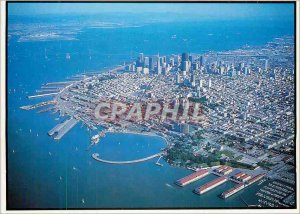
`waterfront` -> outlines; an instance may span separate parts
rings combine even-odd
[[[170,166],[162,160],[163,167],[155,166],[155,159],[142,163],[130,165],[108,165],[96,162],[91,157],[92,153],[98,152],[105,158],[112,160],[126,160],[136,159],[158,152],[164,145],[162,139],[149,136],[135,136],[131,134],[110,134],[90,150],[86,151],[91,135],[85,127],[78,124],[58,142],[49,137],[46,133],[58,123],[55,119],[59,115],[50,113],[37,114],[33,111],[22,111],[19,107],[28,104],[27,95],[33,94],[44,83],[52,81],[61,81],[77,73],[93,70],[104,70],[104,67],[116,65],[130,58],[130,51],[138,51],[142,50],[150,54],[182,52],[184,47],[191,52],[202,52],[208,49],[219,50],[233,49],[247,44],[261,45],[275,37],[291,33],[288,27],[277,32],[274,22],[265,29],[260,26],[253,27],[258,31],[263,29],[264,38],[257,36],[254,30],[244,36],[237,36],[236,32],[243,32],[245,28],[243,23],[235,23],[240,27],[226,31],[230,39],[224,45],[216,42],[223,38],[224,26],[220,28],[213,24],[203,27],[200,35],[196,23],[183,26],[181,24],[163,25],[171,30],[167,33],[150,32],[149,28],[145,27],[130,29],[89,29],[78,36],[80,41],[25,42],[19,42],[13,37],[9,44],[8,70],[8,170],[8,204],[10,208],[154,208],[162,207],[173,208],[183,207],[187,208],[198,207],[237,207],[246,206],[238,196],[242,195],[247,202],[251,204],[258,185],[252,186],[231,197],[225,201],[217,196],[234,185],[229,181],[204,195],[198,196],[192,193],[192,190],[211,180],[217,176],[210,175],[182,189],[174,185],[174,181],[190,173],[189,170]],[[136,37],[121,42],[126,46],[105,46],[105,38],[111,38],[109,44],[119,44],[120,36],[136,34]],[[177,33],[178,26],[185,28],[184,33]],[[169,39],[173,34],[177,34],[178,41]],[[201,35],[201,40],[192,40]],[[209,34],[217,35],[213,40]],[[70,53],[70,59],[66,58],[66,53]],[[154,24],[152,30],[158,27]],[[186,43],[185,38],[190,39]],[[169,41],[164,43],[158,41]]]
[[[29,152],[26,148],[33,144],[37,146],[40,140],[47,141],[48,136],[42,134],[37,137],[33,135],[30,142],[28,141],[23,143],[24,149],[15,150],[15,153],[10,152],[12,158],[10,164],[17,165],[14,160],[27,160],[31,159],[30,168],[26,167],[28,170],[22,170],[23,164],[17,163],[20,168],[16,168],[17,174],[12,174],[12,176],[19,176],[23,178],[21,183],[10,189],[11,193],[14,193],[19,206],[29,205],[34,208],[41,207],[47,207],[51,208],[51,204],[59,205],[60,209],[66,206],[69,208],[87,207],[92,208],[100,207],[105,208],[132,207],[130,202],[135,201],[134,207],[215,207],[246,206],[238,197],[233,196],[225,201],[217,196],[235,184],[228,182],[202,196],[195,195],[192,190],[201,185],[216,177],[215,175],[210,175],[203,179],[191,184],[183,189],[177,186],[172,182],[192,172],[185,169],[170,166],[162,160],[163,167],[155,165],[155,159],[143,163],[128,165],[117,165],[105,164],[94,161],[90,156],[91,152],[100,151],[103,157],[115,160],[120,160],[136,158],[158,151],[165,144],[158,138],[154,139],[142,136],[137,137],[132,135],[116,134],[109,135],[105,138],[89,152],[85,151],[86,144],[82,143],[87,136],[84,130],[77,126],[58,144],[54,144],[50,142],[38,150]],[[41,171],[40,164],[50,169]],[[36,185],[35,189],[30,186],[33,180]],[[67,154],[63,151],[68,148],[71,153]],[[133,143],[132,139],[138,139],[139,141]],[[28,198],[36,199],[29,202]],[[35,169],[36,173],[29,173]],[[80,202],[84,198],[85,203]],[[47,148],[49,152],[43,150]],[[117,199],[112,202],[112,198]],[[47,187],[43,184],[48,183]],[[51,188],[51,194],[48,193]],[[77,139],[75,143],[73,139]],[[31,157],[35,157],[33,161]],[[50,166],[58,166],[54,168]],[[13,169],[10,173],[14,173]]]

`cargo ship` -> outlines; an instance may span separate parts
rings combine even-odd
[[[204,169],[200,170],[185,177],[176,181],[175,184],[176,184],[183,187],[184,186],[185,186],[206,176],[209,174],[208,170],[207,170]]]
[[[223,176],[221,177],[220,177],[210,182],[203,185],[198,188],[195,189],[194,192],[195,193],[200,195],[205,193],[210,190],[226,182],[227,180],[227,178]]]

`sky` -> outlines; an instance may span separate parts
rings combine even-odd
[[[219,3],[9,3],[8,14],[11,15],[27,15],[50,14],[91,14],[114,13],[137,13],[135,14],[144,13],[175,13],[190,16],[191,14],[195,16],[204,17],[220,18],[229,17],[238,18],[251,17],[274,18],[293,18],[294,14],[294,5],[290,3]]]

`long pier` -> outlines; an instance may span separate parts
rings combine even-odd
[[[46,83],[46,85],[64,85],[73,83],[76,81],[64,81],[62,82],[54,82]]]
[[[29,110],[41,107],[48,105],[52,105],[56,104],[56,101],[55,101],[51,100],[53,101],[48,101],[32,105],[30,105],[19,107],[24,110]]]
[[[56,133],[58,134],[54,137],[55,140],[59,140],[60,139],[71,129],[79,122],[76,119],[72,118],[68,120],[67,120],[64,122],[57,125],[52,129],[48,132],[48,135],[52,136],[53,135]]]
[[[163,153],[164,152],[159,152],[159,153],[149,156],[145,158],[135,160],[127,161],[112,161],[101,159],[99,158],[99,154],[97,153],[92,154],[92,157],[96,160],[100,162],[111,164],[132,164],[142,162],[144,162],[151,159],[161,156]]]
[[[32,98],[36,98],[48,96],[53,96],[59,94],[57,93],[48,93],[44,94],[41,94],[28,96],[26,97],[30,99]]]

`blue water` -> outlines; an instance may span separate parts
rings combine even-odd
[[[218,51],[238,48],[246,44],[253,45],[262,45],[276,37],[287,35],[293,35],[293,24],[280,21],[265,20],[260,22],[224,21],[173,23],[155,23],[136,28],[104,29],[84,29],[75,36],[79,39],[75,41],[27,42],[21,43],[17,42],[17,37],[13,36],[9,43],[8,50],[8,197],[8,208],[113,208],[157,208],[228,207],[238,207],[245,206],[238,196],[242,195],[249,202],[257,187],[254,186],[224,201],[216,196],[234,184],[228,182],[202,196],[193,195],[192,190],[215,176],[211,175],[186,187],[182,188],[173,185],[174,181],[190,173],[189,170],[173,167],[161,160],[164,166],[160,167],[154,164],[156,159],[134,165],[110,165],[97,162],[91,158],[91,153],[98,152],[104,158],[112,160],[120,160],[137,159],[157,152],[166,145],[161,138],[127,134],[109,134],[96,146],[89,151],[86,151],[91,135],[80,123],[59,141],[54,141],[46,133],[60,121],[53,120],[59,116],[51,113],[38,114],[34,111],[24,111],[19,109],[20,106],[42,101],[48,99],[28,100],[26,96],[34,93],[44,83],[54,81],[61,81],[72,75],[86,71],[101,70],[105,67],[113,66],[136,56],[139,51],[148,54],[168,54],[186,52],[200,53],[210,50]],[[64,59],[66,52],[71,54],[71,60]],[[170,39],[173,34],[177,35],[177,39]],[[44,57],[46,48],[48,59]]]

